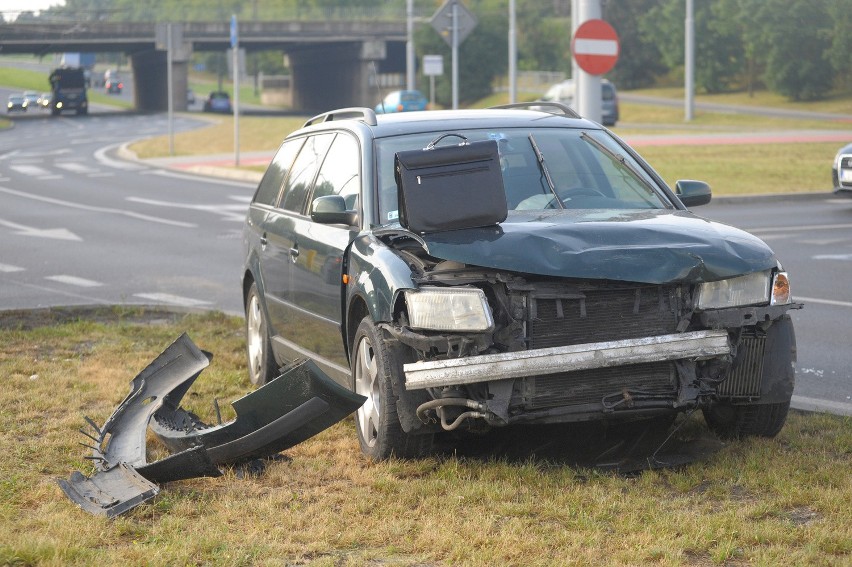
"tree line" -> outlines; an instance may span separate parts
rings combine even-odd
[[[820,99],[849,89],[852,78],[852,0],[694,0],[696,92],[714,93],[768,89],[795,101]],[[120,21],[205,21],[226,20],[234,13],[242,20],[272,20],[332,18],[404,19],[407,1],[403,0],[68,0],[64,6],[54,7],[31,18]],[[619,62],[606,77],[624,89],[683,83],[685,0],[601,0],[603,18],[617,30],[621,45]],[[460,98],[466,102],[490,94],[495,78],[506,75],[508,63],[508,0],[463,0],[479,23],[459,49]],[[571,0],[516,0],[517,63],[520,70],[560,71],[570,75]],[[444,0],[414,0],[417,19],[415,46],[419,62],[424,54],[440,54],[450,62],[450,49],[427,22]],[[279,54],[255,55],[260,63],[254,66],[273,73],[281,64]],[[439,102],[448,102],[450,85],[441,80],[437,94]],[[426,85],[426,78],[421,76],[417,83]]]

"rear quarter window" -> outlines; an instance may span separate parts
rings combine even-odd
[[[265,205],[274,206],[276,202],[283,183],[299,150],[304,142],[303,138],[285,141],[279,149],[266,171],[259,185],[254,198],[254,202]]]

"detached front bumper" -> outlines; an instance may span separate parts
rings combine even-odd
[[[568,371],[585,370],[643,363],[687,359],[696,360],[731,354],[731,347],[727,331],[721,330],[708,330],[622,340],[601,342],[467,357],[434,361],[404,364],[406,390],[411,390],[467,384],[534,376],[550,375]]]

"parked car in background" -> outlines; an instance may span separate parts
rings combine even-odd
[[[655,419],[673,421],[677,415],[701,409],[710,428],[722,437],[776,436],[785,422],[793,390],[796,347],[790,310],[795,308],[786,271],[767,244],[744,231],[696,216],[688,209],[711,201],[709,185],[683,179],[670,188],[634,150],[603,128],[557,103],[536,102],[503,108],[376,115],[372,109],[341,109],[316,116],[285,138],[254,194],[245,220],[243,285],[249,374],[254,385],[268,382],[288,361],[309,356],[333,379],[368,399],[356,412],[356,429],[362,451],[369,459],[426,455],[436,433],[464,428],[479,431],[518,424]]]
[[[123,89],[123,83],[120,77],[114,74],[110,78],[106,80],[104,85],[106,93],[111,94],[120,94]]]
[[[852,196],[852,144],[848,144],[839,150],[834,159],[832,170],[832,177],[834,192],[837,194],[843,194],[848,196]]]
[[[38,106],[42,109],[46,110],[50,108],[52,97],[51,93],[45,92],[39,95],[37,102]]]
[[[601,123],[607,126],[615,126],[619,119],[619,109],[617,93],[614,85],[606,79],[601,79]],[[574,81],[570,79],[556,84],[549,88],[547,92],[541,97],[540,101],[558,102],[576,110],[575,99],[575,88]]]
[[[228,93],[223,91],[215,91],[210,93],[204,103],[203,108],[204,112],[210,112],[231,113],[232,111],[231,99]]]
[[[7,105],[7,113],[16,111],[25,112],[27,111],[28,103],[26,98],[22,95],[12,94],[14,95],[9,95]]]
[[[394,91],[385,96],[381,102],[374,108],[377,114],[427,110],[428,105],[428,100],[420,91],[414,90],[401,90]]]

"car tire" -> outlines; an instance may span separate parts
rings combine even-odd
[[[251,384],[255,386],[262,386],[276,377],[278,368],[273,355],[266,317],[256,283],[252,283],[246,298],[245,304],[246,346],[248,371]]]
[[[734,405],[727,403],[717,403],[703,410],[704,417],[710,429],[719,437],[725,439],[738,439],[746,437],[775,437],[781,430],[786,420],[790,404],[789,402],[766,404]]]
[[[417,458],[427,455],[431,449],[435,433],[408,434],[403,430],[397,412],[397,397],[393,394],[393,377],[402,375],[405,359],[404,348],[396,344],[389,344],[369,317],[365,317],[357,329],[353,343],[351,367],[354,391],[368,398],[356,412],[356,428],[362,453],[372,460],[384,460],[394,456],[401,458]]]

